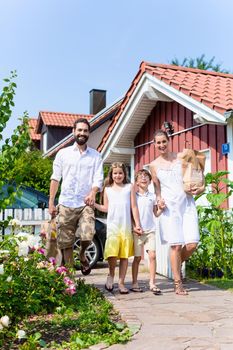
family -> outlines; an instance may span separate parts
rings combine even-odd
[[[80,262],[83,275],[89,274],[91,270],[84,252],[91,242],[95,233],[95,208],[107,213],[107,237],[105,247],[104,258],[108,261],[109,273],[106,280],[105,289],[111,293],[114,287],[115,268],[119,259],[119,272],[118,289],[121,294],[128,294],[129,290],[125,285],[125,278],[128,266],[128,258],[134,256],[132,267],[132,285],[130,289],[133,292],[142,292],[137,280],[142,248],[144,246],[149,258],[149,288],[156,296],[162,293],[155,283],[156,269],[155,237],[155,225],[154,216],[160,216],[159,222],[162,242],[170,245],[170,258],[174,281],[174,290],[177,295],[188,295],[187,290],[183,287],[181,270],[182,262],[186,261],[196,249],[199,239],[198,218],[193,196],[204,191],[204,187],[193,186],[187,194],[183,188],[181,153],[174,153],[169,150],[169,138],[164,130],[155,131],[154,144],[159,155],[150,165],[149,171],[145,169],[139,170],[135,176],[135,183],[131,184],[127,177],[127,172],[125,164],[118,162],[112,164],[102,189],[103,177],[103,166],[101,157],[98,152],[87,145],[90,132],[90,124],[85,118],[79,118],[74,124],[73,133],[75,141],[74,145],[60,150],[54,160],[50,186],[49,211],[51,217],[56,217],[57,227],[57,239],[62,257],[62,264],[73,265],[73,248],[77,227],[79,227],[81,234]],[[95,195],[101,190],[103,194],[103,204],[97,204]],[[55,206],[55,197],[58,191],[60,180],[62,180],[58,206]],[[152,180],[154,182],[155,194],[147,190]]]

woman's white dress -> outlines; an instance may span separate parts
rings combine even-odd
[[[161,243],[168,243],[171,245],[181,245],[189,243],[197,243],[199,239],[198,217],[195,202],[192,196],[185,193],[183,189],[182,172],[181,160],[177,160],[167,165],[161,165],[157,166],[156,171],[161,187],[161,197],[165,199],[166,208],[161,215],[159,220],[160,226]]]

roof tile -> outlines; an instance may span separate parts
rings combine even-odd
[[[36,131],[37,119],[35,118],[30,118],[29,121],[29,133],[31,140],[36,141],[41,139],[41,135],[36,133]]]
[[[142,62],[139,71],[136,76],[137,80],[134,79],[123,101],[120,109],[113,119],[111,124],[101,142],[98,149],[101,150],[106,142],[112,130],[116,124],[123,110],[137,85],[139,79],[143,74],[144,72],[148,73],[167,84],[191,97],[195,100],[202,103],[208,107],[217,111],[218,113],[223,114],[228,109],[233,109],[233,74],[228,74],[209,71],[172,65],[148,63],[149,62]]]
[[[68,127],[73,127],[74,122],[79,118],[85,118],[89,120],[94,115],[75,114],[67,113],[55,112],[51,112],[41,111],[40,114],[44,124],[47,125],[53,126]]]

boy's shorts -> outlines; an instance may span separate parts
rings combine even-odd
[[[90,206],[86,206],[78,208],[69,208],[62,205],[58,205],[57,226],[57,241],[59,249],[64,249],[73,247],[75,240],[77,228],[78,230],[81,241],[92,241],[95,233],[95,219],[94,210]]]
[[[147,252],[148,251],[155,251],[156,248],[155,231],[143,231],[145,232],[141,235],[136,235],[138,234],[134,233],[134,256],[141,256],[142,254],[142,246],[144,246]]]

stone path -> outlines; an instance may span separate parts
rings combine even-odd
[[[147,282],[148,274],[144,266],[140,267],[139,279],[140,285],[144,289],[144,293],[135,293],[131,292],[127,295],[122,295],[117,292],[117,285],[113,294],[104,291],[104,285],[108,271],[106,265],[93,270],[90,275],[86,277],[86,282],[94,285],[103,291],[111,301],[135,334],[130,342],[124,345],[117,344],[107,348],[110,350],[233,350],[233,293],[227,292],[192,281],[188,281],[187,285],[189,292],[189,296],[178,296],[174,294],[172,281],[158,275],[157,282],[158,286],[162,289],[163,294],[160,296],[156,296],[149,291]],[[129,266],[126,286],[130,287],[131,275],[131,268]],[[92,349],[101,349],[96,347]]]

